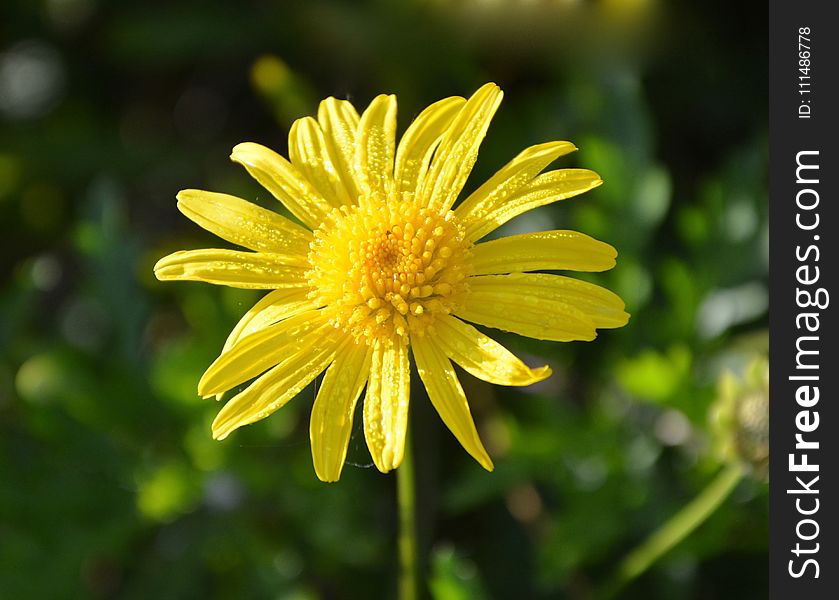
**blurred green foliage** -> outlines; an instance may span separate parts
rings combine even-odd
[[[625,554],[704,488],[721,464],[713,449],[707,419],[723,370],[742,373],[751,356],[766,352],[767,294],[766,6],[724,2],[447,0],[375,1],[131,2],[124,0],[11,0],[0,7],[0,460],[0,598],[389,598],[396,592],[394,480],[373,470],[360,431],[355,431],[341,483],[325,486],[314,477],[307,438],[311,388],[269,419],[239,431],[224,443],[211,441],[208,427],[219,405],[196,397],[195,385],[237,319],[260,294],[187,283],[160,285],[151,274],[154,261],[170,250],[219,244],[176,212],[174,195],[181,188],[196,187],[233,193],[268,206],[277,206],[226,157],[236,142],[258,141],[285,153],[287,126],[330,94],[364,104],[379,92],[398,93],[401,130],[424,105],[444,96],[470,93],[487,80],[497,81],[507,93],[467,186],[472,189],[530,143],[571,139],[581,150],[561,165],[594,168],[607,183],[590,194],[527,214],[497,233],[574,227],[619,248],[618,268],[589,278],[620,293],[633,316],[628,328],[604,332],[594,344],[550,344],[504,335],[503,341],[534,364],[551,363],[556,376],[527,390],[492,387],[462,374],[464,386],[497,468],[488,475],[461,450],[425,402],[414,402],[421,529],[429,593],[435,598],[590,598]],[[623,593],[630,598],[762,598],[766,596],[767,500],[765,484],[747,479],[713,517]]]

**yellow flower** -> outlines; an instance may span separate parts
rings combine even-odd
[[[199,381],[198,392],[208,398],[257,378],[225,404],[212,425],[214,438],[222,439],[238,428],[269,416],[326,370],[311,412],[310,433],[315,471],[324,482],[338,480],[345,459],[356,403],[366,386],[363,413],[364,435],[376,467],[386,473],[402,461],[409,408],[410,353],[435,409],[466,451],[489,471],[494,466],[480,440],[452,361],[479,379],[502,385],[529,385],[551,375],[548,366],[531,369],[509,351],[465,321],[548,341],[594,340],[597,328],[621,327],[629,320],[620,297],[597,285],[554,274],[528,273],[539,270],[602,271],[614,267],[616,252],[610,245],[573,231],[547,231],[476,243],[499,226],[525,211],[587,191],[603,183],[596,173],[583,169],[561,169],[539,174],[551,161],[576,149],[570,142],[549,142],[526,149],[454,208],[503,93],[490,82],[468,99],[450,96],[421,111],[396,146],[396,97],[378,95],[360,116],[350,102],[328,98],[320,104],[317,117],[297,119],[289,133],[289,161],[255,142],[238,144],[230,155],[281,202],[303,225],[238,198],[214,192],[187,190],[178,193],[178,208],[191,220],[222,238],[252,251],[211,249],[177,252],[160,260],[154,268],[159,280],[196,280],[242,288],[271,289],[235,326],[221,353]]]

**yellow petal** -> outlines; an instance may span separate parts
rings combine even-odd
[[[228,351],[236,342],[250,334],[285,319],[305,311],[317,308],[313,302],[308,299],[308,288],[291,288],[287,289],[274,290],[266,295],[250,309],[246,313],[232,330],[226,341],[222,352]]]
[[[511,236],[475,245],[472,250],[473,275],[508,273],[541,270],[605,271],[615,266],[616,250],[610,245],[578,232],[563,230],[557,230]]]
[[[373,348],[369,380],[363,410],[365,438],[374,463],[381,472],[387,472],[397,467],[402,462],[408,416],[410,368],[408,356],[408,348],[397,338],[391,344],[377,343]]]
[[[235,251],[223,249],[199,249],[201,250],[178,251],[159,260],[153,269],[158,280],[192,280],[247,289],[272,289],[308,286],[306,274],[309,267],[305,256],[273,253]]]
[[[474,218],[479,219],[491,211],[493,207],[503,206],[508,199],[528,184],[546,167],[558,157],[576,150],[575,144],[565,141],[555,141],[532,146],[521,152],[461,203],[454,212],[462,221],[468,221]]]
[[[427,335],[413,337],[411,342],[418,371],[428,393],[430,400],[445,424],[455,436],[467,452],[489,471],[493,471],[493,464],[480,439],[473,421],[465,395],[450,361],[440,349],[435,346],[434,339]]]
[[[584,281],[556,275],[515,273],[508,275],[486,275],[469,278],[469,292],[462,307],[455,311],[456,315],[468,321],[534,338],[557,341],[590,340],[596,338],[596,328],[613,328],[625,325],[629,316],[623,309],[625,304],[618,296],[606,289]]]
[[[305,117],[295,121],[289,132],[289,154],[291,162],[332,206],[338,207],[353,203],[355,199],[350,199],[336,167],[329,154],[324,135],[320,126],[316,120],[310,117]]]
[[[534,208],[581,194],[600,185],[602,181],[597,173],[584,169],[560,169],[541,174],[514,194],[504,199],[503,203],[485,203],[480,210],[474,209],[465,225],[467,239],[473,241],[480,239],[510,219]]]
[[[435,153],[432,163],[423,185],[420,197],[421,204],[441,213],[451,208],[465,183],[477,158],[478,150],[489,126],[491,120],[501,101],[503,93],[494,83],[487,83],[471,96],[448,129]]]
[[[447,356],[475,377],[494,384],[514,386],[525,386],[545,379],[551,375],[551,369],[547,366],[531,369],[502,345],[482,333],[470,325],[452,316],[445,316],[436,318],[434,329],[435,341]]]
[[[301,351],[313,352],[321,346],[318,336],[323,336],[333,329],[324,316],[322,311],[309,310],[254,332],[242,338],[213,362],[203,375],[198,385],[199,394],[206,397],[229,389],[246,381]]]
[[[423,182],[434,152],[447,130],[467,100],[461,97],[449,97],[432,104],[422,111],[407,129],[400,141],[396,152],[394,173],[397,191],[414,194],[420,189]]]
[[[359,122],[359,115],[351,103],[331,97],[320,102],[318,113],[318,121],[324,134],[324,139],[328,153],[352,203],[356,203],[359,196],[358,173],[355,161],[355,148],[356,134]]]
[[[314,238],[310,232],[276,213],[239,198],[225,194],[199,190],[190,189],[180,191],[177,195],[178,209],[195,223],[225,240],[255,251],[307,255],[310,241]]]
[[[351,433],[356,403],[369,377],[371,352],[369,346],[349,338],[343,344],[336,353],[335,360],[326,372],[314,403],[310,423],[310,436],[314,467],[319,480],[329,482],[338,480],[342,470]]]
[[[327,220],[332,207],[291,163],[275,152],[259,144],[247,142],[236,145],[231,154],[231,159],[243,165],[249,173],[253,177],[291,212],[295,216],[311,229],[315,229]]]
[[[301,342],[285,360],[254,381],[251,385],[231,399],[221,410],[212,424],[213,437],[220,440],[226,438],[231,432],[240,427],[265,418],[280,408],[298,394],[328,366],[333,359],[340,343],[346,339],[346,335],[330,326],[328,331],[312,331],[302,338]]]
[[[397,102],[395,95],[378,95],[361,116],[356,136],[356,163],[358,167],[360,190],[364,196],[376,191],[388,194],[393,186],[393,177],[396,125]]]

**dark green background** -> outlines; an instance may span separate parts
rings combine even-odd
[[[581,150],[556,164],[597,169],[606,184],[591,193],[535,211],[512,222],[505,232],[573,227],[612,244],[621,252],[616,270],[589,278],[620,293],[633,317],[626,329],[605,332],[593,343],[558,344],[499,336],[533,365],[549,362],[556,375],[528,389],[495,388],[463,374],[462,381],[497,470],[489,475],[462,451],[418,393],[413,407],[424,549],[432,592],[436,598],[592,598],[621,557],[704,488],[720,467],[706,423],[719,376],[726,367],[738,373],[751,355],[766,351],[767,283],[766,4],[721,2],[583,1],[244,2],[57,0],[8,0],[0,12],[0,598],[387,598],[395,594],[395,480],[374,470],[357,426],[340,484],[321,484],[312,471],[308,434],[311,387],[278,413],[220,443],[211,440],[209,426],[219,405],[196,397],[195,385],[237,319],[260,295],[195,283],[157,283],[152,264],[170,250],[223,245],[176,212],[174,195],[190,186],[233,193],[268,206],[278,206],[226,156],[238,141],[257,141],[285,153],[288,125],[330,94],[365,104],[381,91],[398,94],[400,132],[423,106],[444,96],[469,94],[486,81],[496,81],[506,93],[466,188],[472,189],[527,145],[557,139],[573,140]],[[767,485],[748,478],[701,528],[623,592],[627,598],[765,598],[767,591]]]

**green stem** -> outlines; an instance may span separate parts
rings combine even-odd
[[[417,600],[417,548],[415,506],[415,496],[413,454],[410,427],[407,428],[403,460],[397,471],[397,489],[399,516],[399,553],[400,561],[399,584],[399,600]]]
[[[727,467],[693,500],[665,523],[640,545],[625,557],[618,567],[610,586],[606,587],[605,597],[612,597],[626,585],[644,572],[653,564],[699,526],[715,511],[734,489],[741,478],[743,473],[742,468],[735,464]]]

